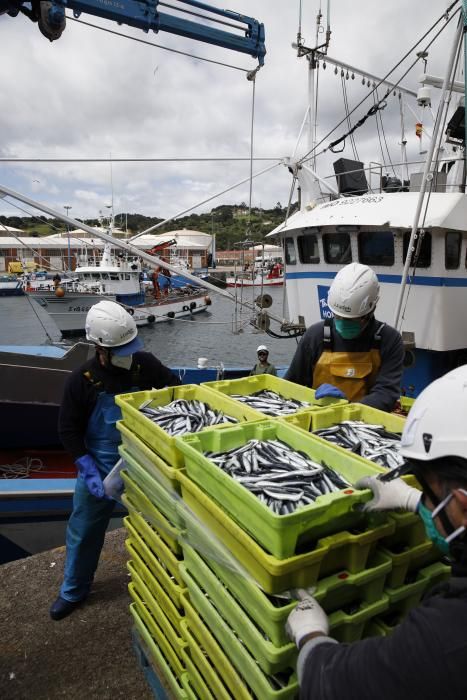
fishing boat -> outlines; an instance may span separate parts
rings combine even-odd
[[[285,279],[289,318],[288,327],[303,332],[311,324],[333,316],[326,303],[331,281],[342,267],[353,261],[369,265],[377,274],[380,284],[380,297],[376,312],[379,320],[391,324],[401,332],[406,349],[402,392],[408,396],[417,396],[426,385],[452,368],[467,362],[467,307],[466,303],[467,201],[465,176],[464,81],[459,82],[462,29],[460,22],[451,50],[444,78],[426,72],[427,53],[414,54],[426,65],[418,89],[406,88],[391,71],[382,79],[330,57],[328,51],[330,28],[326,34],[327,42],[316,48],[306,48],[299,33],[296,46],[299,56],[306,56],[309,70],[309,102],[304,123],[308,122],[308,141],[304,155],[291,157],[286,164],[301,192],[300,209],[268,235],[280,237],[284,253]],[[340,157],[333,162],[333,173],[318,173],[315,99],[318,75],[324,80],[326,65],[331,68],[326,75],[340,74],[345,92],[348,78],[360,78],[369,87],[370,109],[364,107],[351,118],[348,111],[329,148],[320,149],[329,152],[351,140],[356,128],[368,118],[379,119],[389,99],[413,101],[418,110],[414,140],[423,139],[425,157],[409,162],[406,149],[407,137],[404,114],[401,106],[400,162],[373,161],[366,165],[356,159]],[[428,126],[434,89],[439,89],[439,109]],[[457,13],[442,18],[445,29]]]
[[[259,287],[282,286],[284,281],[284,272],[282,264],[277,262],[270,265],[255,265],[251,271],[247,270],[226,278],[226,287]]]
[[[55,291],[38,287],[26,293],[47,312],[63,335],[83,334],[86,316],[90,308],[104,298],[118,302],[125,306],[132,314],[138,326],[143,326],[193,315],[206,310],[211,303],[210,298],[202,291],[187,283],[172,285],[157,300],[144,282],[141,261],[137,256],[126,256],[121,253],[114,254],[111,244],[107,243],[104,248],[102,256],[98,261],[88,261],[75,269],[74,274],[75,280],[62,284]]]

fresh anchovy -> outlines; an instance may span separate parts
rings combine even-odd
[[[267,415],[287,415],[295,413],[301,408],[310,406],[310,403],[289,398],[288,399],[271,390],[262,390],[249,395],[233,394],[231,397],[246,404],[251,407]]]
[[[324,463],[318,463],[311,459],[303,452],[293,450],[290,446],[279,440],[251,440],[243,446],[226,452],[206,452],[205,456],[252,493],[275,513],[282,515],[287,515],[314,502],[320,496],[346,488],[351,485],[339,474]]]
[[[404,460],[400,453],[400,443],[401,435],[387,430],[381,425],[368,424],[362,421],[344,421],[328,428],[312,431],[317,435],[332,443],[349,450],[379,465],[391,470],[396,468],[403,464]]]
[[[238,423],[237,419],[224,414],[223,412],[214,410],[207,404],[198,400],[191,400],[177,399],[163,406],[153,407],[150,406],[151,401],[146,401],[140,406],[139,410],[148,418],[172,436],[198,432],[204,428],[214,425],[225,423]]]

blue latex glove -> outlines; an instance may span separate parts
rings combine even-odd
[[[316,390],[315,395],[315,399],[321,399],[327,397],[346,399],[346,395],[337,387],[333,385],[328,383],[321,384]]]
[[[97,498],[104,498],[105,494],[102,478],[100,474],[97,466],[94,460],[91,456],[86,454],[78,459],[75,463],[77,466],[80,474],[84,480],[90,493]]]

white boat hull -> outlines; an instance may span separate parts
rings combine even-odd
[[[42,306],[55,323],[63,335],[78,334],[84,332],[87,313],[92,306],[102,300],[116,300],[115,295],[103,295],[77,292],[73,293],[66,293],[64,297],[58,297],[54,294],[39,292],[33,292],[28,295]],[[137,326],[143,326],[192,315],[206,309],[208,305],[204,294],[197,294],[174,299],[170,298],[131,307]]]

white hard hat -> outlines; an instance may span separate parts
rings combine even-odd
[[[92,306],[87,315],[85,325],[87,339],[103,347],[112,348],[113,355],[128,356],[141,349],[144,345],[138,335],[136,324],[132,316],[119,304],[113,301],[104,300]]]
[[[257,353],[262,352],[260,351],[264,352],[269,353],[267,346],[263,345],[259,345],[257,349]]]
[[[407,460],[430,461],[443,457],[456,456],[467,460],[467,432],[466,428],[467,414],[467,364],[448,373],[428,386],[419,396],[414,403],[410,411],[405,424],[401,440],[401,455]]]
[[[335,315],[347,318],[358,318],[367,315],[375,309],[379,296],[379,283],[375,273],[369,266],[358,263],[350,263],[340,270],[336,275],[329,290],[327,304]]]

